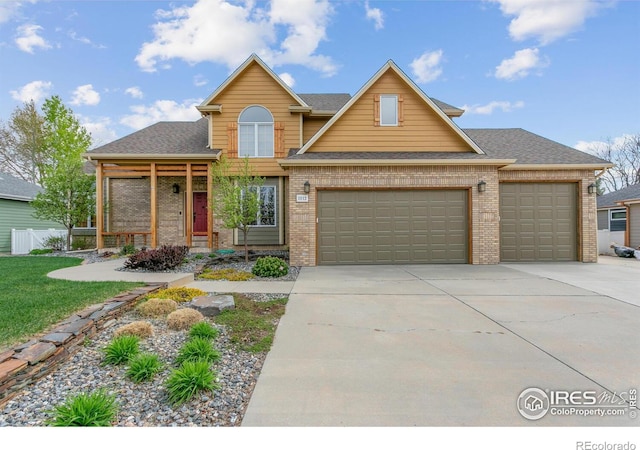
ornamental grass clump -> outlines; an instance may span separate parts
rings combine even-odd
[[[170,329],[175,330],[187,330],[193,325],[204,320],[204,316],[200,312],[190,308],[185,308],[174,311],[167,316],[167,324]]]
[[[149,317],[161,317],[166,316],[171,313],[177,310],[178,304],[173,300],[156,298],[152,298],[147,301],[139,305],[137,308],[138,311],[141,315]]]
[[[220,387],[215,381],[217,374],[209,368],[209,363],[202,361],[184,362],[179,368],[172,371],[166,382],[166,386],[168,393],[168,398],[170,403],[175,406],[182,404],[188,401],[197,393],[203,391],[210,391],[220,389]]]
[[[139,337],[131,335],[124,335],[114,338],[104,349],[105,356],[102,364],[109,364],[118,365],[126,363],[134,356],[139,353]]]
[[[144,353],[136,356],[130,361],[126,374],[127,377],[136,383],[147,381],[149,381],[161,370],[163,365],[158,356],[150,353]]]
[[[118,407],[115,401],[115,395],[109,395],[102,389],[90,394],[82,393],[68,399],[63,404],[56,406],[52,412],[53,416],[52,419],[46,421],[46,425],[67,427],[74,426],[80,427],[97,426],[111,426],[115,419]]]
[[[168,299],[173,300],[177,302],[187,302],[198,296],[206,295],[206,292],[196,288],[178,287],[168,288],[160,290],[152,294],[154,298]]]
[[[190,328],[189,333],[189,339],[202,338],[212,340],[217,338],[219,334],[218,328],[213,327],[209,322],[203,321],[195,324]]]
[[[289,270],[288,264],[280,258],[269,256],[261,257],[257,259],[255,264],[252,269],[253,274],[259,277],[269,277],[274,278],[283,276],[288,274]]]
[[[214,348],[209,339],[199,337],[195,337],[186,342],[179,350],[176,360],[176,364],[180,365],[186,362],[191,362],[202,361],[209,364],[219,360],[221,356],[219,352]]]
[[[144,321],[135,321],[128,324],[122,326],[117,329],[114,333],[114,337],[125,335],[131,335],[136,336],[143,339],[153,336],[153,327],[151,323]]]

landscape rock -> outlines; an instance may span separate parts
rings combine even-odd
[[[204,316],[209,317],[215,316],[226,310],[235,309],[235,303],[232,295],[224,294],[226,295],[220,295],[202,296],[196,297],[190,302],[188,306],[202,313]]]

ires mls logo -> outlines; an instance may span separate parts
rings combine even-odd
[[[551,403],[547,394],[542,390],[538,388],[527,388],[518,396],[517,405],[518,410],[523,417],[530,420],[537,420],[545,416],[550,408]]]

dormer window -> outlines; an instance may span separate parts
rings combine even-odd
[[[395,95],[380,95],[380,126],[398,126],[398,97]]]
[[[238,148],[238,155],[241,157],[274,157],[274,122],[273,117],[267,109],[261,106],[249,106],[241,112],[238,121],[238,139],[239,143]]]

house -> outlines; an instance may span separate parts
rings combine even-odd
[[[293,91],[259,57],[252,55],[197,107],[203,118],[194,122],[161,122],[88,152],[85,156],[96,165],[97,193],[97,237],[99,249],[129,240],[139,245],[181,244],[191,246],[232,248],[243,243],[241,233],[223,229],[209,207],[214,188],[209,169],[223,156],[238,164],[247,156],[256,174],[267,178],[260,192],[261,210],[247,239],[253,248],[288,248],[292,265],[351,264],[450,263],[493,264],[503,261],[597,261],[595,195],[589,187],[595,183],[595,173],[611,166],[608,162],[521,129],[460,129],[453,120],[465,111],[427,96],[393,61],[389,61],[354,94],[300,94]]]
[[[7,173],[0,173],[0,253],[11,252],[11,229],[20,229],[46,230],[54,228],[60,229],[61,225],[55,222],[36,219],[34,216],[34,210],[30,203],[41,190],[39,186],[25,181]]]
[[[599,243],[600,250],[603,254],[608,249],[610,242],[615,242],[620,245],[636,248],[640,247],[640,184],[635,184],[619,190],[599,196],[597,198],[597,224],[599,238],[601,241]]]

